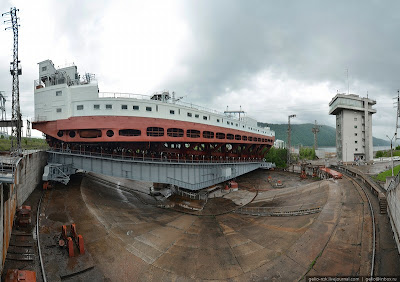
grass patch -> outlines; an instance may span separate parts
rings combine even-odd
[[[49,147],[45,139],[37,138],[30,138],[22,137],[21,141],[21,145],[22,149],[30,150],[33,149],[48,149]],[[12,141],[7,138],[3,138],[5,139],[0,139],[0,151],[10,151],[11,147],[11,142]]]
[[[380,181],[384,182],[386,181],[386,177],[390,177],[392,174],[391,167],[390,165],[390,169],[387,170],[378,174],[378,175],[373,176],[374,179]],[[397,175],[399,173],[400,169],[400,165],[398,165],[394,167],[393,172],[394,170],[394,175]]]

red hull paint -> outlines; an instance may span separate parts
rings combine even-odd
[[[209,143],[227,143],[254,144],[273,145],[275,139],[274,135],[269,137],[262,135],[239,130],[197,123],[164,119],[137,117],[115,116],[87,116],[83,117],[72,117],[68,119],[44,122],[37,122],[33,123],[33,128],[57,139],[67,143],[76,142],[97,143],[104,142],[177,142],[188,143],[192,142]],[[224,139],[216,139],[216,132],[220,133],[244,136],[255,138],[261,138],[261,141],[251,141]],[[79,136],[78,130],[84,130],[87,129],[97,129],[102,131],[101,137],[93,138],[83,138]],[[151,136],[147,136],[146,132],[148,127],[160,127],[164,129],[164,136],[157,137]],[[119,136],[119,129],[132,129],[141,130],[141,136]],[[179,128],[184,130],[184,137],[171,137],[167,136],[167,128]],[[199,138],[190,138],[186,136],[186,131],[189,129],[197,130],[201,133]],[[209,131],[214,132],[214,138],[203,138],[203,131]],[[115,133],[112,137],[108,137],[106,133],[109,129]],[[69,136],[69,131],[75,131],[76,135],[73,138]],[[64,132],[61,137],[56,134],[60,131]]]

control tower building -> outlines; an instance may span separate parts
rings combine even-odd
[[[371,107],[376,104],[376,101],[353,94],[337,94],[331,101],[329,104],[329,114],[336,116],[336,147],[338,159],[344,162],[352,162],[357,160],[370,161],[373,157],[372,126],[372,114],[376,113],[376,110]]]

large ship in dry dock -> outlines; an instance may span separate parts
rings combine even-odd
[[[188,159],[217,161],[229,159],[234,160],[261,160],[264,153],[274,144],[275,134],[268,128],[261,128],[257,126],[257,121],[247,116],[234,116],[230,113],[221,113],[201,107],[182,102],[166,91],[148,96],[135,94],[117,93],[99,93],[98,83],[92,74],[86,74],[82,77],[78,74],[76,65],[57,69],[50,59],[39,63],[39,79],[35,81],[35,120],[32,127],[44,133],[50,146],[54,148],[67,147],[72,150],[83,149],[98,152],[171,159]]]

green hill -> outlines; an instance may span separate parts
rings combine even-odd
[[[313,146],[314,140],[314,136],[312,132],[312,127],[315,125],[310,123],[311,124],[291,124],[292,132],[292,136],[291,141],[293,145]],[[320,125],[320,130],[318,134],[318,147],[336,147],[336,132],[335,128],[324,125]],[[269,127],[276,132],[275,133],[276,139],[285,140],[283,141],[287,142],[287,124],[271,124],[263,123],[259,122],[258,125],[262,127],[270,126]],[[385,140],[373,137],[373,146],[385,146],[390,145],[390,142]]]

